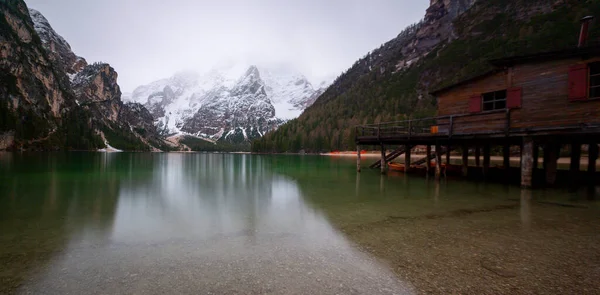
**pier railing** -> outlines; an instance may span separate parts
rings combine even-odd
[[[455,136],[477,136],[481,135],[490,136],[509,136],[514,133],[565,132],[579,131],[594,132],[600,132],[600,118],[583,117],[557,120],[550,117],[544,120],[532,121],[528,118],[518,117],[511,120],[511,109],[504,109],[471,114],[463,114],[433,117],[381,123],[356,126],[356,142],[363,140],[371,142],[380,140],[395,139],[409,140],[413,137],[438,137],[451,138]]]
[[[356,126],[356,138],[409,138],[419,136],[438,136],[451,137],[455,135],[480,134],[501,134],[510,132],[510,110],[498,110],[481,113],[473,114],[465,114],[433,117],[381,123]]]

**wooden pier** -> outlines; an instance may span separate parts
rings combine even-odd
[[[436,159],[435,176],[440,179],[442,156],[446,155],[447,165],[450,158],[448,151],[460,149],[462,153],[462,173],[466,176],[469,170],[468,164],[469,150],[475,151],[476,165],[480,166],[480,155],[484,154],[481,169],[484,178],[489,173],[491,147],[500,147],[503,154],[503,166],[508,173],[515,173],[510,168],[510,151],[513,146],[520,147],[520,177],[522,187],[530,188],[533,184],[533,171],[539,168],[538,157],[541,149],[546,183],[551,185],[556,181],[557,161],[562,149],[570,154],[570,176],[573,183],[579,175],[582,145],[588,148],[588,173],[590,181],[595,181],[598,146],[600,142],[600,47],[586,47],[490,61],[497,68],[485,74],[432,92],[438,102],[438,116],[435,117],[357,126],[355,140],[359,151],[366,146],[376,146],[381,148],[381,160],[372,168],[380,168],[383,174],[387,171],[387,163],[404,154],[406,163],[425,166],[428,170],[430,159]],[[411,149],[419,145],[426,146],[426,158],[412,163]],[[402,146],[386,155],[386,147]],[[361,163],[359,155],[357,163],[359,172]]]

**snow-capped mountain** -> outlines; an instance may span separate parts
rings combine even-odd
[[[216,68],[204,74],[192,72],[180,72],[169,78],[156,81],[136,88],[128,99],[143,104],[154,116],[156,125],[165,134],[190,134],[211,141],[225,140],[231,142],[240,142],[259,137],[272,130],[287,120],[295,118],[324,91],[328,83],[321,83],[320,88],[315,89],[305,76],[295,71],[280,67],[243,66],[239,65]]]

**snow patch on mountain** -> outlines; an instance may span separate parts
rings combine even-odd
[[[165,134],[188,134],[213,141],[224,140],[236,142],[249,140],[261,136],[274,129],[287,120],[295,118],[325,90],[320,88],[315,89],[305,76],[295,71],[282,67],[260,67],[252,65],[235,64],[216,68],[203,74],[190,71],[180,72],[169,78],[156,81],[136,88],[130,96],[124,96],[123,99],[144,104],[154,116],[156,125]]]

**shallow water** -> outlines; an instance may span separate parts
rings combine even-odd
[[[264,156],[256,155],[153,153],[54,153],[22,154],[0,153],[0,293],[91,294],[133,293],[144,294],[187,293],[193,294],[254,293],[297,294],[407,294],[419,292],[440,292],[444,286],[423,290],[422,285],[435,286],[438,282],[424,282],[424,273],[438,271],[432,266],[423,265],[413,270],[404,256],[399,262],[394,255],[406,254],[425,263],[440,252],[423,246],[416,255],[410,251],[427,243],[419,240],[430,223],[451,225],[458,235],[481,229],[467,221],[474,216],[492,226],[482,231],[505,236],[520,235],[524,232],[540,232],[536,213],[550,220],[570,216],[569,208],[581,209],[577,216],[591,216],[583,221],[569,221],[578,225],[598,217],[598,205],[584,194],[559,191],[523,192],[515,187],[478,183],[452,179],[438,184],[420,177],[392,173],[382,177],[375,171],[354,172],[354,159],[311,156]],[[495,261],[484,267],[496,272],[519,273],[517,266],[509,270]],[[576,233],[589,238],[584,244],[598,239],[597,226]],[[553,204],[538,209],[539,204]]]

